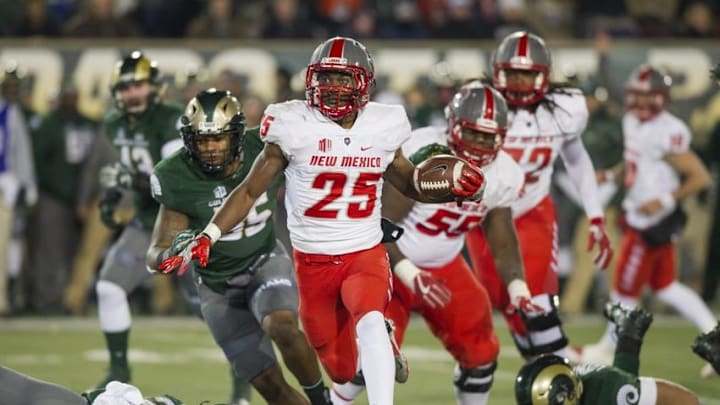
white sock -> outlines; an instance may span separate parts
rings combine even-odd
[[[124,331],[130,328],[131,322],[131,316],[126,293],[121,287],[114,283],[104,280],[99,280],[96,285],[96,291],[98,298],[98,314],[102,330],[105,332],[117,332]]]
[[[706,305],[694,291],[679,282],[675,281],[665,288],[656,292],[658,298],[671,306],[684,317],[692,322],[701,332],[705,333],[713,329],[717,323],[717,319],[713,315]]]
[[[472,392],[461,391],[456,387],[454,387],[457,405],[486,405],[488,401],[489,397],[489,392],[476,393]]]
[[[355,384],[351,382],[346,382],[348,383],[340,384],[334,383],[330,393],[331,398],[333,405],[352,405],[353,401],[365,388],[364,386]]]
[[[365,380],[369,405],[392,405],[394,397],[394,385],[395,367],[392,349],[382,313],[378,311],[371,311],[363,316],[356,324],[356,333],[359,343],[358,347],[361,366]]]

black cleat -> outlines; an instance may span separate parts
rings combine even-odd
[[[711,364],[714,370],[720,375],[720,323],[714,329],[706,333],[697,336],[692,346],[693,352]]]
[[[109,382],[114,381],[118,381],[124,383],[129,383],[131,379],[130,373],[130,369],[127,367],[113,367],[111,366],[106,377],[102,381],[97,384],[96,389],[103,389]]]
[[[604,308],[604,314],[606,318],[617,326],[617,335],[629,337],[637,340],[642,341],[645,334],[654,319],[652,314],[640,308],[629,308],[619,303],[607,302]]]

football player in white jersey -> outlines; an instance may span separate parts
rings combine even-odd
[[[499,92],[476,81],[462,87],[446,108],[448,128],[426,127],[414,131],[410,140],[403,144],[402,151],[416,165],[436,154],[454,154],[482,168],[487,180],[491,179],[480,202],[433,204],[415,202],[387,184],[383,194],[383,216],[401,225],[405,231],[399,241],[386,245],[395,276],[393,295],[385,315],[394,322],[396,340],[401,343],[412,311],[420,313],[430,328],[457,362],[454,380],[457,403],[463,405],[479,405],[487,402],[499,351],[498,340],[493,330],[491,307],[487,292],[474,275],[461,253],[465,232],[482,224],[489,236],[489,240],[498,262],[498,266],[514,307],[527,312],[542,310],[532,305],[523,272],[510,206],[518,196],[523,184],[524,173],[509,155],[500,150],[507,126],[507,105]],[[334,405],[349,405],[363,388],[354,381],[334,386],[331,395]]]
[[[458,198],[481,199],[484,181],[482,172],[468,164],[463,164],[453,180],[457,185],[446,198],[435,198],[420,192],[413,179],[418,171],[403,155],[399,147],[410,137],[411,130],[404,107],[369,102],[369,91],[374,83],[374,69],[371,57],[363,45],[352,38],[335,37],[316,47],[307,68],[305,101],[297,100],[268,106],[260,126],[265,146],[248,176],[227,198],[208,225],[180,255],[189,260],[197,259],[201,267],[206,265],[211,245],[245,218],[256,200],[280,172],[284,171],[286,188],[285,200],[300,299],[300,315],[306,335],[332,380],[341,383],[349,381],[359,369],[363,370],[370,404],[387,405],[394,403],[394,377],[406,375],[406,364],[396,369],[392,346],[383,315],[392,293],[392,276],[385,247],[380,243],[382,238],[380,208],[383,180],[387,180],[410,198],[427,202],[447,202]],[[167,262],[175,264],[178,259],[171,257]]]
[[[598,193],[593,165],[580,137],[587,123],[588,113],[583,95],[578,89],[550,86],[549,77],[551,66],[550,54],[542,39],[536,35],[521,31],[509,35],[502,40],[492,59],[493,84],[504,96],[510,106],[509,119],[510,125],[502,148],[519,163],[525,174],[525,184],[520,197],[511,206],[521,250],[527,283],[535,303],[547,311],[536,316],[528,316],[523,319],[517,314],[506,316],[515,344],[525,358],[548,352],[564,355],[567,340],[562,329],[555,298],[558,292],[557,272],[557,230],[555,209],[549,194],[554,160],[560,155],[581,197],[585,212],[591,223],[588,248],[598,247],[593,261],[600,268],[605,268],[613,253],[604,228],[604,217]],[[482,230],[478,229],[467,234],[468,249],[481,282],[487,287],[493,307],[503,310],[509,303],[509,297],[495,269],[492,254]]]
[[[625,197],[622,204],[625,215],[626,226],[612,285],[611,299],[633,307],[645,287],[649,287],[660,300],[673,307],[704,333],[711,331],[718,322],[696,292],[676,281],[675,239],[683,227],[686,218],[680,204],[685,199],[710,186],[711,179],[703,163],[689,147],[691,139],[690,131],[684,123],[665,109],[670,93],[670,78],[654,67],[644,64],[633,71],[625,87],[626,112],[623,118],[624,161],[610,172],[602,175],[618,178],[624,173]],[[582,348],[583,361],[611,362],[614,349],[613,325],[609,323],[601,342]]]

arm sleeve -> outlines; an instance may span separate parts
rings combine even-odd
[[[574,137],[567,140],[563,145],[560,151],[561,157],[570,177],[581,197],[583,207],[588,218],[602,217],[603,213],[593,166],[588,153],[579,137]]]

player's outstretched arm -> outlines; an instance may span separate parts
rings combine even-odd
[[[265,192],[274,179],[285,167],[287,162],[279,146],[275,144],[268,143],[257,157],[249,173],[243,182],[238,185],[229,195],[221,207],[215,214],[206,229],[216,227],[218,231],[210,230],[213,234],[209,234],[213,243],[222,235],[244,220],[257,199]],[[219,234],[214,233],[219,231]]]
[[[161,203],[154,227],[149,248],[146,255],[146,264],[148,269],[153,272],[158,271],[158,265],[169,256],[167,251],[172,245],[173,240],[177,234],[187,229],[189,225],[189,220],[186,215],[168,208]]]
[[[672,197],[675,202],[683,200],[683,199],[696,194],[710,186],[712,181],[709,173],[706,167],[697,155],[691,150],[679,153],[666,155],[663,159],[667,162],[676,170],[680,173],[683,179],[681,186],[672,193]]]
[[[539,312],[544,312],[542,308],[532,303],[530,293],[526,283],[518,240],[513,221],[511,207],[499,207],[489,210],[483,222],[483,229],[499,275],[508,290],[511,306],[508,310],[520,310],[526,313]]]

